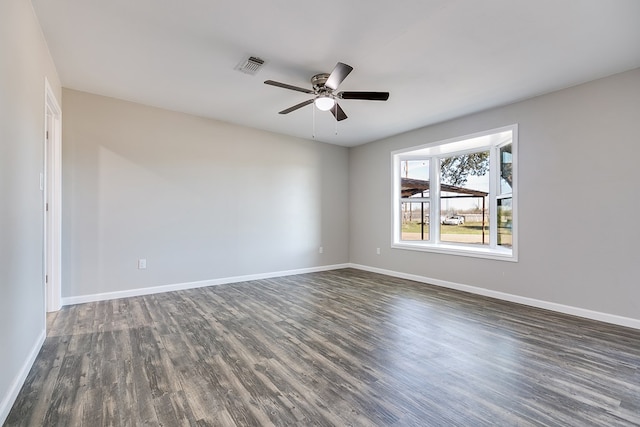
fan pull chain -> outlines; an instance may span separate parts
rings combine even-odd
[[[315,139],[315,105],[312,104],[312,139]]]
[[[336,112],[335,125],[335,134],[337,137],[338,133],[338,126],[337,111],[337,106],[338,104],[336,103],[334,108],[336,108]]]

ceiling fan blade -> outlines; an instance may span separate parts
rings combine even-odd
[[[389,92],[375,92],[353,91],[344,91],[337,94],[340,99],[368,100],[377,101],[384,101],[388,100],[389,96]]]
[[[309,100],[305,101],[286,109],[279,112],[279,114],[287,114],[298,109],[310,104],[314,102],[314,98]]]
[[[314,94],[315,92],[309,89],[299,87],[271,80],[266,80],[268,81],[264,81],[265,84],[283,88],[310,94]]]
[[[340,84],[348,75],[354,68],[344,63],[338,62],[331,73],[324,85],[329,88],[333,90],[337,89]]]
[[[348,116],[346,114],[339,105],[339,104],[336,103],[330,110],[332,114],[333,114],[337,121],[341,121],[345,119],[347,119]]]

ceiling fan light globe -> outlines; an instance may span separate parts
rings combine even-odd
[[[316,107],[320,110],[323,111],[327,111],[333,108],[335,104],[335,100],[332,98],[324,96],[323,96],[316,98],[314,102]]]

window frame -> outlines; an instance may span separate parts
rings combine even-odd
[[[518,124],[511,125],[462,136],[406,148],[391,152],[392,188],[392,199],[391,204],[392,214],[391,247],[397,249],[422,251],[516,262],[518,261],[517,243],[518,215],[517,191],[518,178]],[[445,242],[440,241],[440,221],[431,220],[429,226],[429,240],[401,240],[402,214],[402,202],[419,202],[423,200],[430,204],[429,218],[440,218],[441,212],[440,199],[440,165],[443,158],[475,152],[489,150],[489,193],[487,197],[489,217],[489,244],[485,245]],[[421,160],[429,162],[429,197],[420,199],[402,198],[401,191],[401,163],[407,160]],[[509,248],[498,244],[498,199],[511,198],[512,210],[511,247]],[[510,193],[501,193],[500,178],[500,148],[511,144],[512,170],[512,184]],[[511,131],[511,141],[497,141],[491,136]]]

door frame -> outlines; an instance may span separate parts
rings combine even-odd
[[[44,254],[43,283],[45,291],[45,305],[47,313],[60,310],[62,306],[61,289],[61,234],[62,224],[61,172],[62,111],[54,93],[46,77],[45,78],[44,123],[44,169],[43,176],[44,224],[43,248]]]

